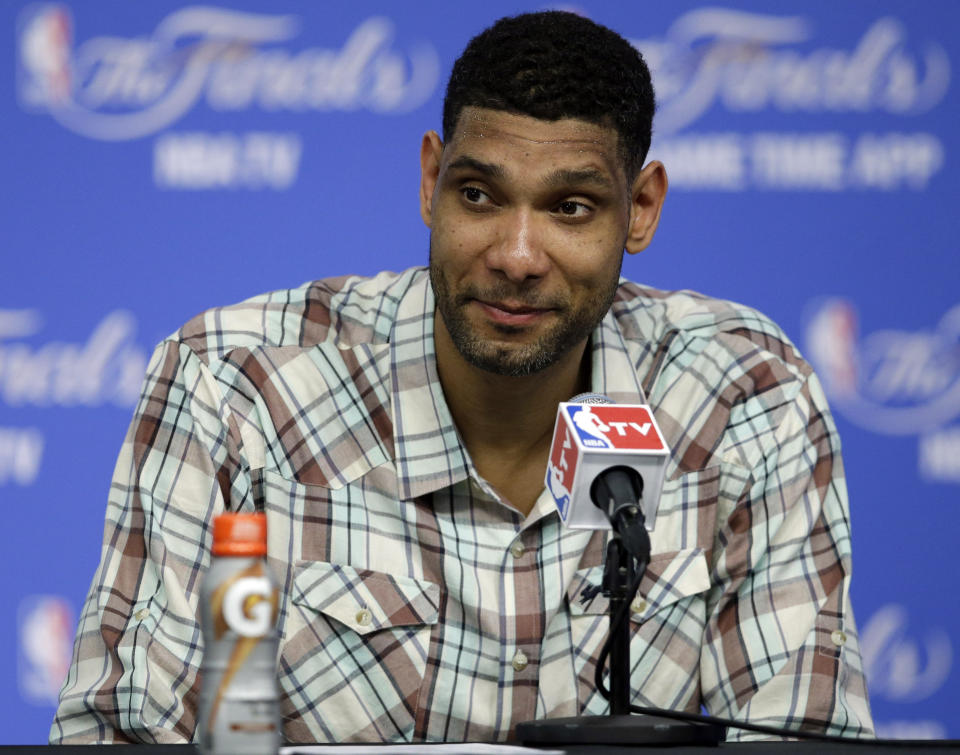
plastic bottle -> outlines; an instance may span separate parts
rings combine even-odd
[[[278,751],[281,736],[276,666],[278,639],[276,630],[279,590],[266,562],[266,517],[262,514],[224,514],[214,519],[214,539],[211,564],[201,586],[201,623],[204,641],[204,652],[201,668],[201,692],[197,734],[201,751],[210,755],[270,755]]]

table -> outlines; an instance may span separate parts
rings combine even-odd
[[[892,755],[903,755],[907,753],[925,753],[938,755],[950,753],[960,754],[960,740],[916,741],[898,741],[884,740],[883,742],[836,744],[811,741],[722,743],[717,747],[694,747],[690,746],[668,747],[572,746],[563,748],[570,755],[624,755],[628,754],[691,755],[704,755],[711,753],[726,755],[854,755],[858,753],[888,753]],[[67,745],[54,747],[39,745],[0,745],[0,755],[200,755],[195,745]],[[422,747],[425,755],[429,755],[432,746],[426,743]],[[389,752],[391,745],[384,745],[385,752]]]

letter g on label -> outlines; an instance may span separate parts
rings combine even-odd
[[[236,581],[226,592],[223,603],[223,617],[230,629],[242,637],[261,637],[267,634],[270,628],[271,612],[271,584],[267,577],[247,577]]]

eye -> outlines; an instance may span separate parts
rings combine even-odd
[[[572,200],[566,200],[556,205],[555,212],[563,216],[571,218],[579,218],[587,216],[593,209],[584,203]]]
[[[467,203],[477,205],[487,204],[491,201],[489,196],[485,192],[474,186],[466,186],[461,189],[461,193]]]

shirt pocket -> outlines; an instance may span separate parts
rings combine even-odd
[[[307,610],[321,613],[352,629],[360,635],[367,635],[388,628],[437,624],[439,613],[440,587],[428,581],[324,562],[302,563],[295,565],[291,601]]]
[[[325,562],[300,562],[295,565],[290,600],[294,607],[287,618],[281,650],[280,676],[285,695],[285,736],[292,741],[410,741],[416,718],[416,706],[424,676],[432,629],[438,623],[441,594],[440,586],[428,581]]]
[[[632,670],[630,683],[634,702],[662,707],[688,707],[698,688],[700,641],[705,623],[705,600],[710,581],[705,553],[701,547],[653,555],[632,605],[630,652]],[[609,629],[607,615],[609,602],[600,590],[603,568],[596,566],[577,571],[567,590],[579,709],[581,714],[602,714],[608,712],[608,704],[597,691],[594,682],[594,670]]]
[[[643,623],[662,610],[686,598],[706,592],[711,586],[704,548],[691,548],[652,556],[634,600],[630,619],[635,623]],[[595,566],[577,571],[567,591],[567,595],[572,616],[607,614],[609,601],[600,590],[603,574],[603,566]]]

